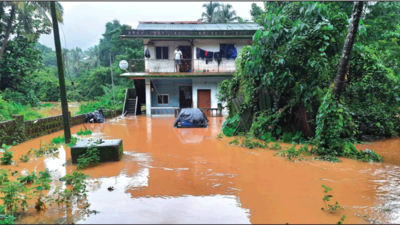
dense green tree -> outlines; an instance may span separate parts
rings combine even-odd
[[[5,35],[0,37],[2,44],[0,50],[0,61],[2,58],[5,50],[9,39],[10,35],[14,33],[23,34],[31,41],[38,38],[41,33],[50,33],[49,26],[51,23],[47,15],[48,12],[50,12],[50,2],[30,1],[32,2],[5,2],[0,5],[3,8],[1,10],[0,25],[3,19],[6,21],[5,29]],[[63,8],[61,4],[57,2],[57,18],[59,22],[62,22]],[[10,9],[9,15],[5,16],[4,9],[5,7],[9,7]]]
[[[255,3],[252,3],[250,13],[252,17],[252,20],[257,23],[261,25],[263,25],[263,23],[266,13],[264,10]]]
[[[390,70],[381,65],[380,60],[374,54],[373,49],[364,47],[358,42],[350,64],[347,77],[344,81],[343,98],[338,104],[326,100],[333,87],[333,83],[346,37],[349,20],[347,12],[342,10],[339,4],[314,2],[286,2],[280,3],[268,2],[265,9],[266,15],[263,23],[264,29],[256,32],[253,45],[248,47],[244,47],[237,60],[237,70],[232,80],[223,82],[220,88],[220,101],[227,101],[230,108],[230,116],[223,128],[234,132],[238,124],[231,121],[237,121],[237,114],[244,123],[252,123],[250,133],[256,137],[265,140],[277,139],[289,136],[301,136],[310,138],[318,149],[317,154],[333,156],[363,157],[359,153],[350,151],[348,145],[361,133],[374,136],[387,137],[399,134],[400,120],[398,116],[400,104],[398,80],[391,75]],[[316,128],[323,123],[328,124],[340,139],[336,139],[334,144],[327,145],[315,139],[315,135],[321,128]],[[237,111],[232,106],[232,98],[238,98],[244,100]],[[365,30],[361,29],[359,33],[365,36]],[[325,117],[324,112],[331,116]],[[323,117],[328,119],[321,121]]]
[[[394,70],[396,75],[400,75],[400,2],[376,2],[367,5],[365,17],[363,21],[368,35],[367,35],[362,38],[362,42],[367,45],[376,50],[376,53],[383,59],[383,63],[388,67]]]
[[[25,82],[27,82],[27,77],[31,75],[38,69],[42,66],[41,61],[42,59],[40,50],[36,49],[35,44],[28,42],[26,38],[22,36],[19,36],[10,41],[7,46],[2,60],[0,60],[0,92],[8,88],[12,90],[19,91],[23,93],[27,93],[25,91],[29,90],[29,85]]]
[[[118,37],[126,30],[133,29],[128,25],[121,25],[117,19],[112,22],[108,22],[106,25],[106,30],[103,37],[100,41],[98,49],[99,53],[99,59],[100,65],[105,66],[110,66],[110,53],[113,58],[117,55],[121,55],[127,53],[125,52],[130,52],[130,55],[135,56],[136,59],[142,59],[144,54],[143,51],[143,45],[142,41],[138,40],[122,40]],[[128,58],[124,60],[129,60]]]
[[[50,48],[46,46],[39,43],[36,43],[36,48],[40,50],[42,53],[43,63],[44,67],[57,66],[56,57],[55,52]]]

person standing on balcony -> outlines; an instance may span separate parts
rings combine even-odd
[[[176,72],[180,72],[181,58],[183,58],[183,54],[182,53],[179,49],[179,47],[177,47],[175,51],[174,51]]]

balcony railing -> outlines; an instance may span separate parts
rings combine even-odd
[[[218,108],[200,108],[198,109],[202,110],[204,114],[208,117],[222,117],[222,109]],[[174,116],[177,117],[181,111],[183,109],[181,108],[175,108],[174,111]]]
[[[235,60],[223,58],[218,60],[214,59],[180,59],[180,65],[179,72],[182,73],[233,73],[236,71]],[[134,73],[176,73],[176,63],[174,59],[130,59],[129,62],[129,72]]]

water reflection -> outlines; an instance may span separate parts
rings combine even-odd
[[[171,197],[167,196],[155,197],[147,197],[131,198],[129,194],[115,191],[110,193],[106,193],[102,191],[93,192],[89,198],[90,202],[103,209],[100,214],[78,221],[78,223],[89,224],[103,224],[111,222],[117,224],[139,223],[166,224],[185,224],[189,223],[204,224],[208,223],[217,224],[250,224],[249,211],[240,207],[240,202],[236,196],[223,195],[207,196],[191,196]],[[118,207],[109,204],[109,202],[116,202]],[[103,201],[95,201],[98,199],[103,199]]]

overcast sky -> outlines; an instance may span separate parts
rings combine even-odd
[[[135,29],[139,21],[197,21],[201,16],[204,11],[203,4],[208,2],[61,2],[64,8],[64,22],[60,30],[61,41],[63,47],[72,48],[79,47],[85,50],[89,47],[98,44],[101,37],[105,30],[105,24],[115,19],[119,20],[123,24],[129,24]],[[251,19],[250,12],[252,2],[220,2],[225,4],[230,3],[236,11],[237,15],[245,19]],[[54,37],[52,35],[42,35],[39,42],[54,49]],[[262,6],[262,2],[256,2],[258,5]],[[65,41],[64,38],[63,31],[65,35]]]

